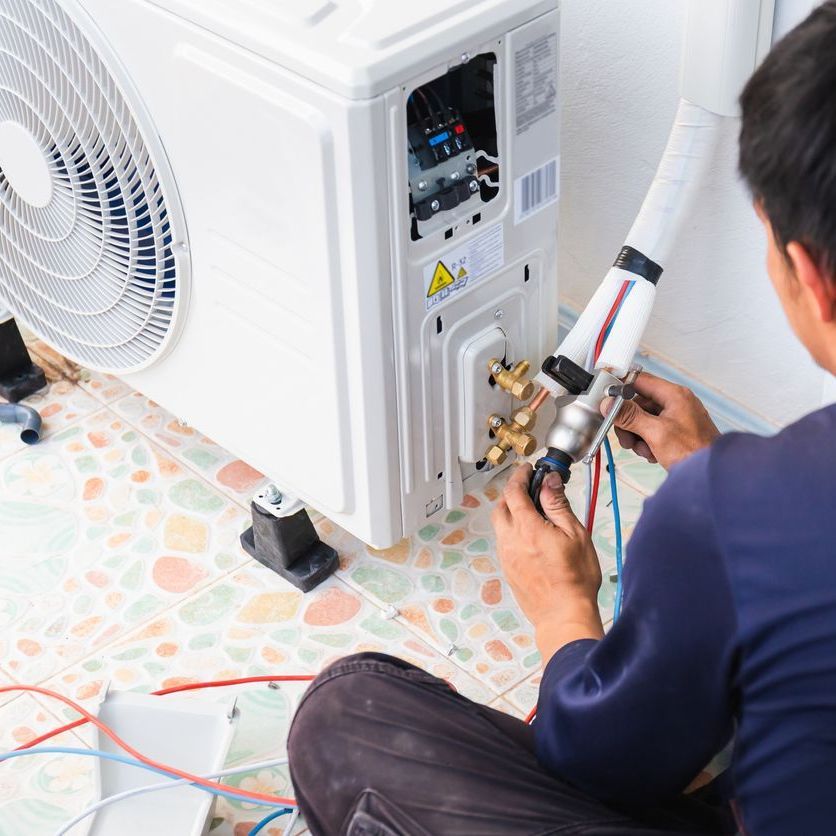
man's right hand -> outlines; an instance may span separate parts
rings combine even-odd
[[[617,437],[623,448],[632,450],[652,463],[659,463],[667,470],[675,464],[711,444],[720,434],[701,401],[688,389],[647,373],[641,373],[634,384],[640,397],[625,403],[615,423]],[[606,416],[613,400],[608,398],[601,403],[601,411]]]

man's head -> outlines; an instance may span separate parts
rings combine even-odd
[[[740,143],[740,169],[753,194],[758,212],[767,229],[769,242],[768,271],[793,329],[819,364],[836,373],[836,0],[829,0],[776,46],[746,87],[741,99],[743,119]]]

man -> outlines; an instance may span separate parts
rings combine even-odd
[[[303,811],[314,834],[571,834],[728,833],[740,828],[751,835],[836,833],[832,808],[836,780],[836,406],[815,413],[773,438],[719,434],[698,400],[687,391],[645,374],[637,384],[645,400],[622,413],[618,433],[624,445],[670,469],[670,477],[647,506],[629,545],[622,616],[605,638],[596,602],[601,576],[593,544],[566,501],[560,479],[547,483],[540,498],[550,521],[540,519],[527,496],[530,466],[517,468],[494,514],[499,553],[508,582],[533,626],[545,666],[536,721],[532,727],[457,696],[442,682],[398,660],[370,654],[343,660],[324,672],[304,699],[290,735],[291,769]],[[741,170],[768,233],[768,273],[795,332],[821,367],[836,374],[836,0],[830,0],[773,50],[742,96]],[[693,795],[682,794],[689,782],[735,733],[734,762],[724,784]]]

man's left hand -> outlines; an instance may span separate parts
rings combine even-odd
[[[589,534],[574,514],[566,497],[563,482],[556,473],[546,477],[540,499],[547,520],[538,513],[528,494],[533,469],[528,464],[517,467],[493,513],[493,522],[497,537],[497,552],[506,578],[518,603],[535,628],[538,645],[545,665],[556,651],[574,640],[603,637],[603,630],[596,598],[602,579],[598,558]]]

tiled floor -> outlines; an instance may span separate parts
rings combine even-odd
[[[318,522],[321,535],[342,554],[339,575],[306,597],[246,556],[236,539],[246,523],[249,498],[263,480],[258,473],[117,380],[76,370],[52,356],[48,365],[54,379],[47,392],[30,400],[45,417],[45,441],[25,449],[11,426],[0,428],[0,684],[42,684],[94,708],[106,688],[150,690],[181,682],[272,673],[316,672],[335,657],[370,648],[398,655],[448,679],[464,694],[522,717],[536,700],[539,660],[528,623],[516,607],[495,560],[489,513],[499,490],[496,484],[385,553],[371,550],[324,519]],[[92,764],[84,758],[57,755],[21,759],[0,766],[0,836],[48,836],[92,799]],[[234,764],[280,755],[300,686],[275,690],[259,687],[240,690],[242,717],[229,759]],[[73,716],[41,696],[1,693],[0,698],[0,744],[6,750]],[[628,536],[645,499],[660,483],[660,470],[619,453],[622,511]],[[614,531],[604,484],[595,537],[606,578],[600,600],[605,621],[611,618],[613,586],[607,579],[614,564]],[[222,800],[217,806],[211,836],[245,836],[262,810]],[[234,779],[242,787],[291,792],[285,770]],[[91,743],[90,733],[82,730],[61,742],[72,747]],[[570,493],[579,502],[583,487],[572,483]]]

